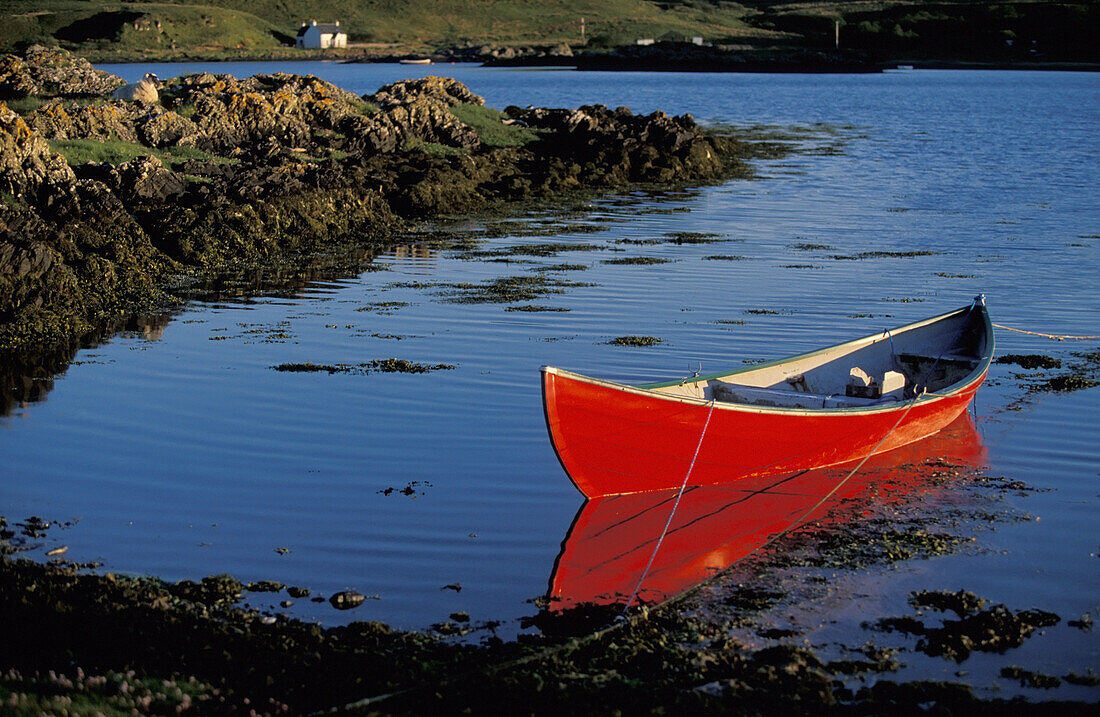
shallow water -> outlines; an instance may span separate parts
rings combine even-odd
[[[452,74],[493,105],[629,105],[636,111],[689,112],[703,122],[803,128],[812,152],[758,164],[759,179],[668,193],[636,192],[589,201],[578,215],[533,217],[565,228],[557,235],[485,239],[481,250],[552,241],[597,246],[552,257],[512,256],[511,264],[466,258],[458,251],[392,249],[373,262],[386,270],[312,283],[295,295],[188,305],[158,331],[124,334],[80,353],[43,401],[19,406],[0,420],[0,516],[80,522],[40,543],[31,556],[63,543],[71,560],[104,562],[103,570],[155,574],[172,581],[225,571],[246,580],[273,579],[328,595],[348,587],[378,598],[347,614],[303,599],[284,612],[332,624],[355,618],[421,629],[460,610],[511,635],[547,588],[564,539],[583,500],[559,467],[545,434],[539,390],[538,366],[548,364],[625,381],[654,381],[800,352],[962,306],[984,291],[995,322],[1054,334],[1099,334],[1100,150],[1100,78],[1093,73],[909,72],[848,76],[609,73],[306,63],[103,67],[131,80],[151,70],[164,77],[202,69],[243,75],[280,70],[315,74],[361,94],[401,77]],[[1053,609],[1064,621],[1020,648],[1053,674],[1100,665],[1095,634],[1069,628],[1065,621],[1098,611],[1096,451],[1100,389],[1034,397],[1021,412],[1003,409],[1022,394],[1012,366],[995,366],[975,409],[989,470],[1050,491],[1006,498],[1007,507],[1041,517],[980,534],[974,551],[867,573],[857,591],[873,598],[821,602],[821,623],[859,643],[861,614],[899,609],[909,589],[965,587],[1011,607]],[[509,313],[502,304],[450,303],[438,283],[481,282],[563,263],[585,266],[549,275],[581,284],[528,302],[569,311]],[[281,362],[358,363],[387,356],[457,368],[423,375],[288,373],[271,370]],[[1044,353],[1066,358],[1099,342],[1070,344],[1001,331],[997,353]],[[650,349],[609,345],[621,335],[653,335],[663,341]],[[671,232],[713,233],[717,243],[675,244]],[[669,260],[653,265],[609,265],[606,260],[637,256]],[[856,259],[870,252],[934,251],[933,255]],[[285,596],[251,594],[248,601],[268,609]],[[578,220],[602,231],[570,231]],[[1001,679],[1004,695],[1022,690]]]

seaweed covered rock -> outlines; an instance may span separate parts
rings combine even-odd
[[[159,104],[131,103],[106,97],[121,80],[100,74],[67,53],[39,50],[0,60],[0,79],[14,95],[33,92],[54,101],[21,103],[24,118],[0,103],[0,317],[0,353],[39,341],[65,341],[132,304],[153,301],[175,272],[210,275],[354,242],[384,242],[406,218],[476,210],[490,203],[588,188],[622,187],[637,182],[705,181],[732,175],[741,168],[733,141],[701,132],[690,116],[645,115],[594,105],[572,110],[493,110],[458,80],[431,77],[392,83],[362,98],[315,77],[275,73],[240,79],[224,74],[201,73],[160,82]],[[72,160],[76,172],[50,145]]]
[[[624,184],[628,182],[669,182],[679,176],[716,177],[729,172],[728,160],[729,150],[720,139],[704,135],[690,115],[671,117],[660,111],[645,115],[636,115],[627,107],[612,110],[602,105],[586,105],[575,110],[508,107],[504,112],[508,117],[556,136],[554,147],[558,155],[568,155],[593,164],[596,174],[590,181],[607,184]]]
[[[125,83],[123,79],[94,68],[86,59],[77,57],[62,49],[44,47],[36,45],[29,48],[22,57],[9,55],[0,59],[0,99],[12,99],[34,96],[39,98],[66,97],[84,97],[108,94]]]

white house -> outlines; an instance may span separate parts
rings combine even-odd
[[[338,20],[333,23],[319,23],[315,20],[308,24],[304,22],[297,33],[296,46],[300,48],[328,48],[347,47],[347,33],[341,28]]]

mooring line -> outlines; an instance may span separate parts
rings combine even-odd
[[[819,508],[856,474],[900,424],[916,404],[919,397],[915,397],[892,426],[850,472],[813,506],[779,532],[738,560],[735,564],[715,573],[705,580],[665,599],[643,608],[632,615],[628,615],[626,607],[616,620],[598,630],[555,646],[493,666],[470,671],[433,683],[432,687],[437,688],[476,674],[491,675],[564,652],[569,652],[648,617],[651,611],[674,605],[718,580],[747,558],[765,549],[799,526],[810,515]],[[692,472],[708,427],[715,403],[713,398],[696,450],[668,520],[657,544],[627,606],[635,599],[669,527]],[[312,714],[334,714],[377,704],[399,696],[410,694],[426,687],[425,682],[360,700]],[[952,345],[966,327],[966,321],[980,301],[984,302],[984,297],[979,295],[971,306],[952,341]],[[933,366],[939,362],[947,348],[945,345]],[[931,368],[924,378],[930,376]]]
[[[991,325],[997,328],[1024,334],[1038,336],[1060,341],[1067,340],[1091,340],[1100,339],[1100,335],[1062,335],[1038,332],[1028,331],[994,323]]]
[[[644,582],[667,533],[692,473],[707,431],[716,401],[712,398],[705,422],[691,462],[665,525],[661,532],[652,552],[650,558],[620,616],[625,617],[637,596]]]

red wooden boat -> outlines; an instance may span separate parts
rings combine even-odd
[[[993,328],[982,297],[978,297],[971,306],[814,352],[732,371],[639,386],[592,378],[553,367],[542,367],[544,411],[550,437],[562,466],[580,491],[590,497],[674,488],[717,484],[748,477],[817,468],[851,461],[906,445],[939,431],[963,412],[987,374],[994,348]]]
[[[722,485],[687,488],[656,556],[653,551],[679,494],[679,489],[599,497],[586,501],[573,521],[549,581],[550,610],[559,611],[584,603],[625,603],[637,586],[642,602],[658,602],[673,596],[742,560],[782,533],[810,521],[827,526],[839,526],[865,517],[868,510],[874,511],[939,487],[944,469],[976,469],[985,463],[986,450],[967,412],[934,436],[870,459],[837,490],[837,483],[847,476],[853,466],[847,464],[814,470],[754,477]],[[653,561],[642,585],[637,584],[652,557]]]

